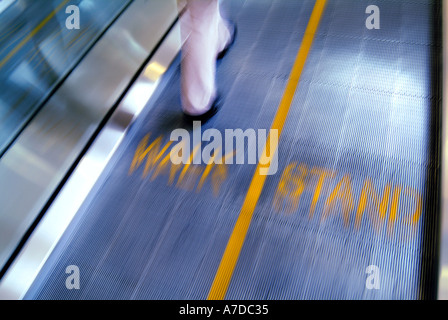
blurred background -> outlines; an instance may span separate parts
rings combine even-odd
[[[236,227],[257,166],[249,165],[207,167],[199,164],[176,169],[162,162],[171,131],[178,128],[192,129],[184,123],[180,109],[181,20],[185,3],[169,0],[0,0],[0,299],[206,299],[216,283],[222,281],[219,271],[230,238],[240,236],[245,239],[223,290],[227,299],[446,299],[448,295],[448,224],[446,164],[445,44],[447,8],[441,0],[395,1],[327,0],[282,129],[278,150],[279,170],[263,182],[246,232],[239,235]],[[217,64],[217,83],[224,100],[223,110],[202,129],[270,129],[287,86],[312,13],[318,0],[221,0],[221,14],[238,25],[237,41],[225,58]],[[66,267],[74,265],[79,271],[79,289],[68,289]],[[367,28],[372,4],[378,7],[379,28]],[[161,145],[151,145],[160,136]],[[379,286],[372,289],[369,280]]]

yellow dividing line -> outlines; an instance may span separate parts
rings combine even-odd
[[[70,0],[65,0],[53,11],[41,22],[17,45],[14,48],[7,56],[0,61],[0,68],[2,68],[20,49],[47,24],[62,7],[66,5],[69,1]]]
[[[227,245],[208,296],[208,300],[220,300],[224,299],[235,267],[247,233],[253,214],[265,182],[266,175],[260,175],[260,169],[264,167],[259,162],[250,185],[236,224]],[[326,4],[326,0],[317,0],[312,13],[300,48],[294,64],[283,96],[272,125],[272,130],[278,130],[278,137],[280,137],[286,119],[303,69],[318,26]],[[265,150],[269,150],[272,156],[277,150],[270,150],[270,142],[270,138],[268,135],[263,155],[267,154]]]

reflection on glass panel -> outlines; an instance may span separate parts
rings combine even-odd
[[[102,33],[132,0],[0,0],[0,155],[36,111],[51,91],[82,57]]]

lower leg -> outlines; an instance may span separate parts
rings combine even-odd
[[[219,12],[219,4],[217,0],[191,0],[187,2],[187,10],[181,22],[182,34],[185,40],[182,50],[181,77],[182,99],[182,107],[185,113],[192,115],[199,115],[208,111],[216,98],[215,76],[216,70],[216,59],[217,53],[225,47],[230,38],[230,34],[226,25]]]

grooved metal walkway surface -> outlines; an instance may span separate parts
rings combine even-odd
[[[437,31],[439,1],[375,1],[381,12],[381,30],[370,30],[365,27],[367,0],[328,0],[279,139],[277,174],[267,176],[236,264],[225,294],[225,299],[414,299],[434,297],[437,269],[438,200],[440,95],[439,90],[440,44]],[[168,72],[155,97],[131,129],[108,168],[43,268],[27,295],[26,299],[207,299],[256,169],[254,164],[213,165],[197,164],[175,166],[169,161],[170,133],[177,128],[193,129],[183,121],[180,109],[179,59]],[[223,12],[238,24],[238,37],[235,46],[218,66],[218,86],[225,99],[223,107],[216,117],[202,127],[202,132],[213,127],[224,135],[225,129],[270,129],[315,5],[315,0],[234,1],[223,1]],[[80,290],[66,289],[66,266],[77,265],[80,271]]]

